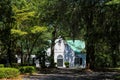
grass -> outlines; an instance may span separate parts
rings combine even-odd
[[[120,67],[116,67],[118,68],[109,68],[109,70],[111,70],[115,71],[120,72]]]

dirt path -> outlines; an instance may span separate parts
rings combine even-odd
[[[61,69],[63,70],[58,70],[58,72],[54,73],[56,72],[46,74],[40,73],[36,75],[26,76],[22,79],[25,80],[120,80],[120,79],[115,79],[115,76],[120,76],[120,73],[118,72],[75,72],[79,70],[75,70]]]

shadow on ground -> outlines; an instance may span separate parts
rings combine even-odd
[[[102,72],[87,71],[79,69],[59,69],[56,68],[52,69],[44,69],[40,70],[40,72],[39,73],[35,75],[26,76],[22,79],[25,80],[120,80],[120,78],[115,78],[118,76],[120,76],[120,73],[118,72],[111,72],[107,71],[109,72],[105,71],[106,72],[100,71]]]

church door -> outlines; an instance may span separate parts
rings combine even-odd
[[[57,60],[57,67],[63,67],[63,56],[62,55],[58,55]]]

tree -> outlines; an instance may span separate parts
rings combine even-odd
[[[116,56],[120,55],[118,53],[120,52],[119,47],[120,42],[119,39],[120,38],[119,33],[120,29],[119,31],[119,24],[120,26],[119,21],[120,23],[119,17],[120,17],[119,13],[120,5],[120,1],[118,0],[111,0],[113,1],[109,1],[109,2],[105,4],[108,6],[108,13],[110,13],[108,17],[109,21],[108,22],[110,27],[108,29],[108,36],[107,34],[108,43],[109,43],[111,48],[110,48],[112,60],[112,64],[114,64],[111,66],[115,67],[119,64],[118,61],[119,63],[120,59],[117,59],[120,57],[116,58]],[[111,18],[110,16],[115,16]]]
[[[11,41],[11,36],[10,31],[14,22],[14,19],[12,18],[13,14],[11,2],[11,0],[1,0],[0,5],[0,12],[1,10],[0,15],[0,19],[1,24],[0,27],[1,25],[0,30],[1,35],[0,33],[0,39],[2,43],[3,44],[6,51],[8,57],[6,58],[8,58],[7,62],[11,64],[12,62],[12,56]]]
[[[65,4],[66,6],[66,1],[62,0],[63,1],[55,0],[46,0],[42,1],[40,5],[41,5],[40,8],[40,13],[39,11],[40,17],[41,22],[43,22],[50,27],[52,27],[53,30],[51,36],[52,34],[51,41],[51,61],[49,62],[51,62],[50,66],[53,67],[54,67],[54,51],[55,39],[57,38],[58,34],[59,31],[62,26],[61,25],[64,19],[64,12],[66,11],[65,8],[66,10]]]

